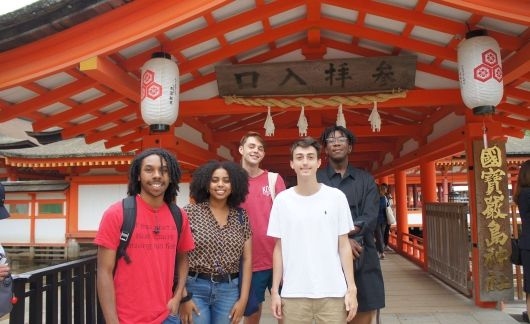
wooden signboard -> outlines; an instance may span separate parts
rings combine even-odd
[[[512,265],[510,261],[511,249],[511,237],[508,194],[508,179],[505,143],[501,141],[491,141],[486,149],[482,141],[473,141],[474,165],[476,189],[476,201],[479,257],[479,268],[480,300],[488,301],[513,300],[514,294]]]
[[[373,92],[384,92],[410,89],[414,87],[416,67],[416,56],[387,56],[379,57],[344,59],[253,64],[225,65],[216,66],[216,72],[219,91],[220,96],[263,96],[296,95],[343,94]]]

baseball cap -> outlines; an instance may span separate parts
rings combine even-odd
[[[10,217],[9,213],[5,207],[4,205],[5,197],[5,190],[4,186],[0,183],[0,220]]]

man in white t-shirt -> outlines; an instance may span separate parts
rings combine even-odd
[[[354,317],[357,309],[356,288],[354,280],[352,253],[347,234],[354,228],[346,197],[341,191],[317,182],[316,173],[321,163],[319,142],[312,138],[308,137],[297,141],[292,145],[290,165],[297,175],[297,185],[279,194],[273,203],[267,235],[276,238],[273,255],[273,284],[271,292],[271,307],[273,315],[278,319],[284,318],[285,323],[310,323],[314,320],[318,323],[345,323]],[[278,290],[283,275],[283,284],[280,298]]]

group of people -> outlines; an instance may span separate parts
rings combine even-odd
[[[355,142],[354,134],[342,126],[326,128],[319,141],[309,137],[295,141],[291,146],[290,165],[296,174],[297,184],[287,190],[282,177],[259,167],[266,152],[265,142],[259,133],[249,132],[240,142],[241,163],[212,161],[201,166],[193,173],[190,189],[191,203],[180,210],[181,220],[176,222],[173,210],[181,173],[175,157],[162,149],[149,149],[134,157],[129,173],[128,196],[136,199],[136,225],[131,233],[123,233],[124,203],[118,202],[106,209],[94,242],[98,245],[98,270],[97,289],[106,323],[239,323],[243,318],[245,323],[259,323],[266,290],[270,291],[272,315],[281,323],[371,323],[377,310],[384,307],[384,291],[382,275],[374,239],[379,203],[377,187],[371,175],[350,165],[347,160]],[[322,148],[328,160],[326,168],[320,169]],[[119,249],[122,240],[129,240],[126,253]]]

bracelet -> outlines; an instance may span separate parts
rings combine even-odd
[[[180,304],[181,304],[185,303],[191,300],[193,295],[191,292],[188,292],[187,296],[186,296],[182,298],[181,297]]]

